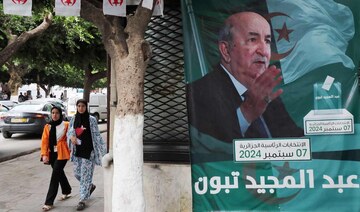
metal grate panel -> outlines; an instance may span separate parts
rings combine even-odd
[[[181,14],[180,7],[176,9],[165,8],[163,17],[153,17],[146,32],[146,40],[150,42],[152,50],[152,58],[147,69],[145,74],[144,97],[144,114],[145,118],[144,129],[144,152],[151,152],[155,154],[150,158],[158,158],[159,154],[164,156],[163,160],[172,161],[165,152],[173,154],[185,154],[187,158],[189,141],[188,127],[184,73],[183,47]]]

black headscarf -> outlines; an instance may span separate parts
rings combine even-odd
[[[53,110],[56,109],[58,110],[60,114],[60,118],[57,121],[51,120],[49,124],[51,125],[49,136],[49,143],[50,151],[53,152],[54,152],[54,146],[58,145],[57,144],[56,130],[56,126],[60,125],[63,121],[63,117],[61,108],[56,106],[53,106],[51,109],[51,114]]]
[[[88,106],[88,104],[86,100],[84,99],[80,99],[76,101],[76,106],[80,103],[81,103],[85,104],[86,108],[85,112],[83,113],[82,114],[77,111],[75,115],[74,126],[73,124],[74,129],[78,128],[82,126],[83,126],[88,129],[89,129],[90,125],[89,121],[89,117],[90,115],[87,108]]]
[[[82,141],[81,145],[76,145],[76,147],[75,156],[84,158],[89,159],[90,157],[91,152],[93,149],[92,139],[91,135],[90,122],[89,117],[90,119],[90,115],[87,108],[88,104],[86,100],[82,99],[80,99],[75,103],[77,107],[79,103],[83,103],[85,105],[86,109],[84,113],[80,113],[79,114],[78,109],[76,114],[75,115],[74,125],[73,126],[75,130],[82,127],[86,128],[81,135],[77,135],[77,138],[81,140]]]

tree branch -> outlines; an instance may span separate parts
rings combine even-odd
[[[91,74],[91,78],[94,82],[98,80],[106,77],[107,75],[107,71],[101,71],[93,74]]]
[[[103,15],[102,7],[96,7],[96,5],[89,0],[83,0],[82,3],[81,14],[80,12],[81,17],[88,21],[93,23],[99,30],[102,35],[102,38],[105,48],[109,55],[113,55],[116,52],[122,52],[122,54],[126,54],[127,48],[124,30],[120,23],[120,18],[118,17],[107,16]]]
[[[92,3],[88,0],[83,0],[81,3],[81,5],[80,16],[86,20],[93,23],[99,30],[102,34],[108,26],[107,27],[108,24],[106,19],[102,12],[102,9],[95,6],[96,5]]]
[[[45,15],[43,21],[40,25],[33,29],[29,31],[23,33],[19,36],[17,37],[4,48],[0,53],[0,66],[1,66],[15,54],[28,40],[41,34],[50,26],[52,22],[52,18],[53,18],[51,13]]]
[[[141,1],[138,6],[134,15],[133,16],[129,16],[127,26],[125,30],[127,32],[133,36],[139,37],[143,39],[148,25],[151,19],[152,13],[153,11],[146,8],[142,7],[142,1]],[[156,1],[154,0],[153,7],[154,7]]]

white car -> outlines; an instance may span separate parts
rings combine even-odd
[[[100,93],[90,93],[90,100],[88,104],[88,110],[91,115],[95,117],[97,121],[107,119],[107,98],[106,94]],[[76,113],[76,102],[77,100],[82,98],[83,94],[81,92],[81,94],[71,97],[67,100],[67,115],[69,119],[70,120]]]
[[[18,102],[10,100],[0,100],[0,105],[4,105],[5,106],[9,109],[10,109],[18,104]]]

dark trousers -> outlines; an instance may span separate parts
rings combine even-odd
[[[52,169],[53,169],[52,173],[49,187],[45,203],[47,205],[53,205],[55,199],[58,191],[59,184],[60,184],[62,192],[62,194],[70,194],[71,192],[71,187],[65,174],[64,169],[65,166],[67,162],[67,160],[54,160],[56,161],[51,162]]]

